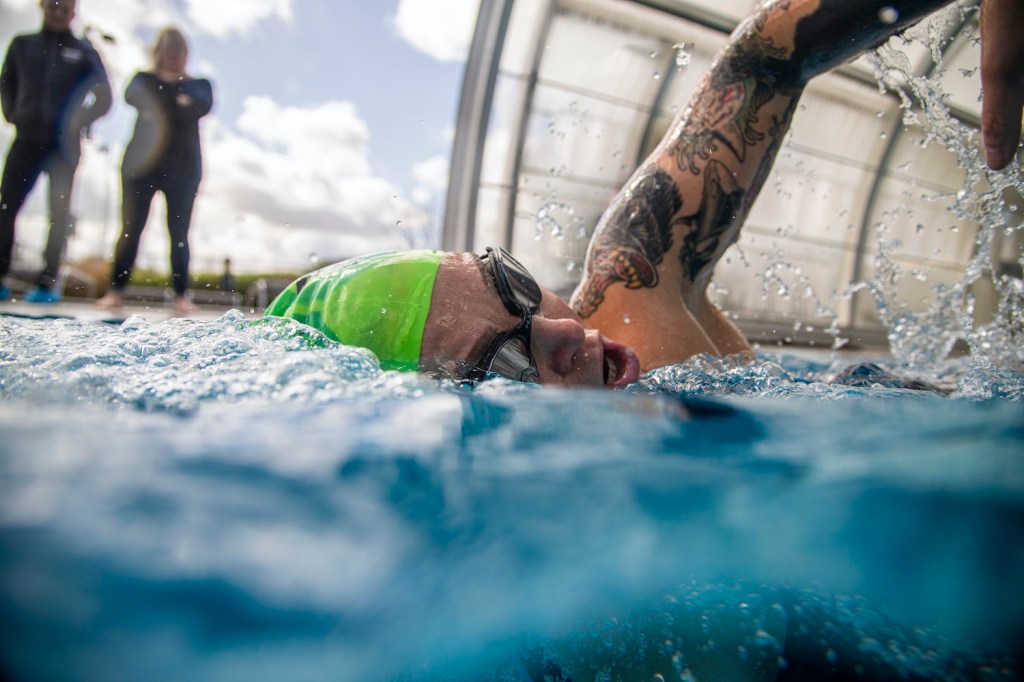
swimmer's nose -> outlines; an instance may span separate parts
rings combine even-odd
[[[579,321],[568,318],[558,318],[552,319],[535,315],[532,322],[531,349],[538,364],[547,365],[554,371],[560,374],[567,374],[574,370],[574,357],[583,345],[585,340],[585,328]]]

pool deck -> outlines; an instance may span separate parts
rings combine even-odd
[[[132,316],[139,315],[152,323],[178,317],[200,320],[215,320],[232,308],[223,306],[197,305],[191,314],[184,316],[177,315],[169,303],[165,304],[152,302],[128,302],[123,306],[113,309],[99,308],[92,299],[74,298],[66,298],[54,304],[38,304],[23,302],[18,295],[11,299],[0,303],[0,315],[38,319],[73,319],[85,321],[111,323],[120,323]],[[247,307],[235,308],[239,310],[247,317],[254,318],[261,316],[261,312]]]

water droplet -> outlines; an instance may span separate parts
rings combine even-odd
[[[691,62],[692,57],[691,53],[687,50],[686,43],[678,43],[673,46],[673,48],[676,52],[675,62],[677,67],[681,69],[687,67]]]
[[[660,76],[661,77],[659,72],[654,72],[653,77],[654,80],[660,80]]]
[[[625,324],[630,324],[631,322],[631,317],[627,314],[623,316],[623,320]]]
[[[889,25],[895,24],[899,19],[899,12],[895,7],[889,6],[885,6],[879,10],[878,15],[879,20],[884,24]]]

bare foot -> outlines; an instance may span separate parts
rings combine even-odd
[[[176,315],[183,316],[194,313],[196,309],[187,296],[176,296],[173,301],[173,308]]]
[[[96,305],[101,308],[109,310],[119,308],[123,306],[123,296],[120,292],[113,290],[109,290],[104,296],[96,301]]]

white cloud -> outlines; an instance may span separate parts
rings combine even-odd
[[[188,16],[198,28],[218,37],[223,37],[233,32],[244,34],[261,21],[273,17],[289,23],[293,20],[293,0],[197,0],[186,0]]]
[[[334,175],[364,175],[370,172],[366,156],[369,130],[365,122],[360,119],[353,104],[346,101],[328,102],[313,108],[280,107],[268,97],[250,96],[244,102],[244,110],[237,122],[239,130],[262,142],[285,151],[290,160],[330,167]]]
[[[418,186],[413,189],[411,195],[412,201],[418,205],[424,207],[430,207],[435,198],[436,193],[427,188]]]
[[[446,156],[437,155],[425,160],[413,164],[413,176],[419,185],[431,190],[442,191],[447,189],[449,160]]]
[[[203,209],[196,220],[217,229],[221,226],[237,232],[234,248],[262,250],[258,260],[286,260],[293,265],[312,254],[328,259],[374,250],[407,246],[404,233],[426,227],[427,214],[399,197],[396,188],[389,181],[373,174],[367,155],[369,130],[350,102],[328,102],[312,108],[284,107],[265,97],[248,97],[234,129],[211,120],[206,129],[204,155],[206,170],[202,193]]]
[[[397,34],[420,51],[442,62],[458,62],[466,59],[471,41],[480,2],[476,0],[400,0],[393,22]]]

